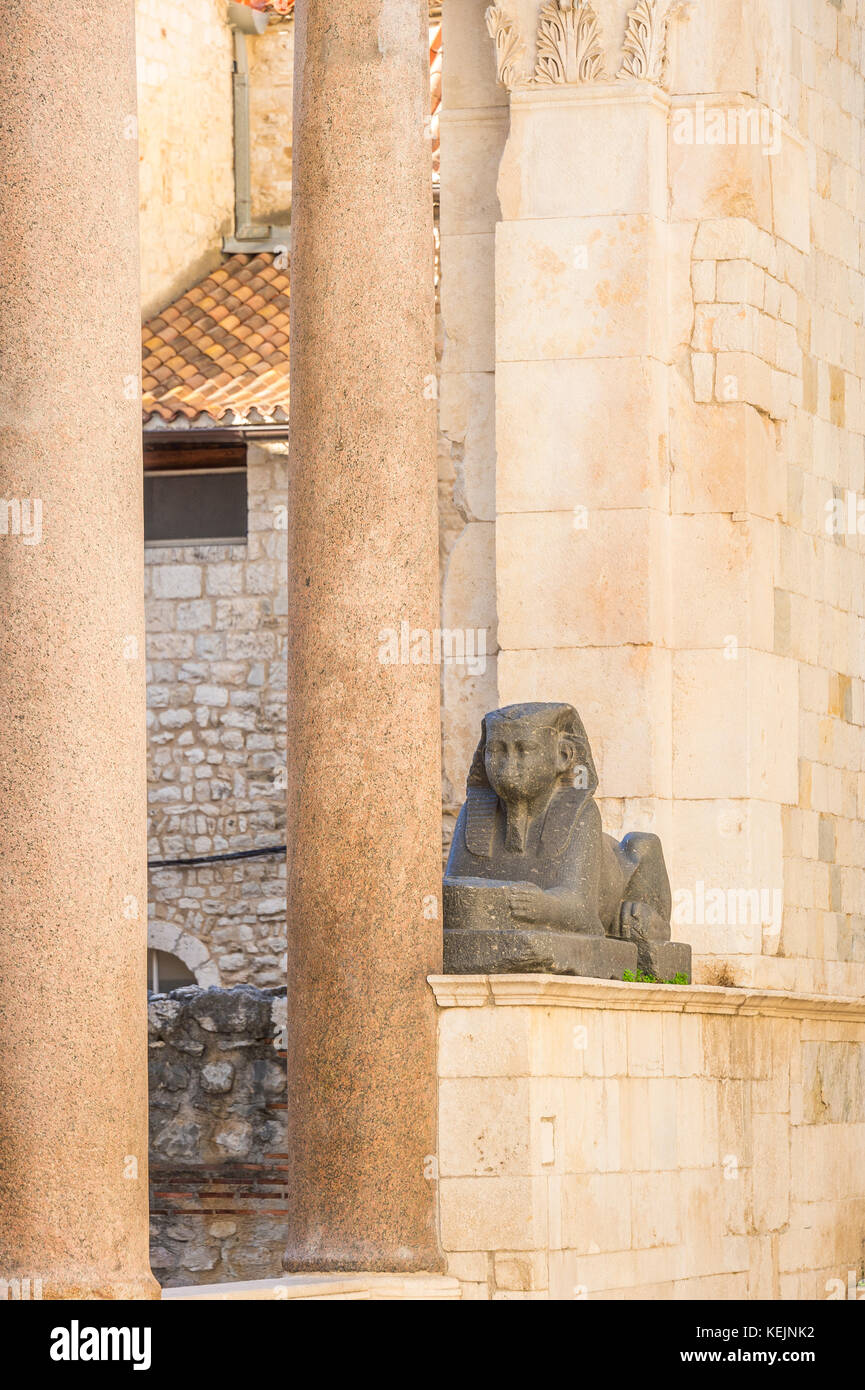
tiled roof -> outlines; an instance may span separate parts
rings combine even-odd
[[[431,119],[433,182],[439,184],[440,156],[439,115],[442,96],[442,23],[440,19],[437,24],[430,26],[430,69],[431,91]]]
[[[289,270],[275,267],[273,253],[254,255],[237,254],[225,260],[220,267],[143,327],[143,412],[145,425],[174,424],[211,425],[285,423],[289,416]]]

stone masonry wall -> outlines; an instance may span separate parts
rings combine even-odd
[[[775,582],[775,648],[796,662],[798,670],[799,775],[797,806],[785,808],[783,820],[785,915],[781,946],[787,957],[816,958],[815,979],[840,993],[861,993],[865,985],[865,497],[865,188],[862,159],[865,148],[865,0],[806,4],[799,0],[792,5],[790,119],[807,151],[807,167],[795,192],[811,213],[808,257],[791,259],[797,373],[783,430],[787,494]],[[793,316],[778,313],[772,278],[766,273],[766,306],[775,319]],[[827,526],[834,503],[840,503],[842,524],[832,530]],[[749,274],[760,276],[760,255],[750,257]],[[855,523],[849,526],[851,498]]]
[[[149,859],[155,861],[196,858],[285,844],[286,549],[287,445],[274,443],[248,448],[249,535],[247,545],[219,546],[148,547],[145,553],[146,616],[148,653]],[[285,978],[285,854],[198,866],[151,869],[148,944],[181,957],[201,984],[282,985]]]
[[[227,0],[136,0],[136,30],[138,77],[138,130],[140,171],[141,285],[143,318],[148,318],[219,264],[222,237],[232,230],[234,193],[233,178],[232,43],[226,20]]]
[[[258,990],[243,985],[229,990],[188,988],[149,998],[151,1261],[155,1277],[167,1287],[278,1276],[286,1240],[284,1191],[286,1078],[284,1044],[285,990]]]
[[[865,880],[862,814],[865,779],[865,340],[862,153],[865,136],[865,0],[717,0],[650,6],[653,46],[644,70],[624,61],[640,29],[631,0],[597,0],[606,79],[531,83],[541,4],[508,2],[498,10],[526,50],[503,67],[499,98],[510,89],[507,143],[501,159],[491,96],[479,100],[458,68],[448,91],[448,34],[464,31],[463,54],[493,46],[476,0],[446,0],[441,195],[444,348],[441,431],[454,445],[454,471],[477,480],[484,416],[472,405],[495,378],[494,555],[474,571],[477,592],[495,596],[497,702],[567,699],[581,709],[599,771],[602,814],[611,833],[650,828],[662,838],[675,896],[675,933],[694,947],[696,979],[711,983],[861,996],[865,974]],[[453,706],[446,697],[445,767],[467,762],[469,720],[454,759]],[[469,524],[450,554],[467,553]]]
[[[234,222],[232,36],[227,20],[227,0],[136,0],[138,67],[138,131],[140,159],[141,286],[143,318],[148,318],[220,263],[222,238],[232,232]],[[250,75],[250,141],[253,217],[262,222],[288,223],[291,203],[293,52],[293,22],[272,23],[265,35],[246,38]]]
[[[865,1005],[734,989],[630,985],[613,982],[499,976],[484,980],[442,976],[433,983],[439,1003],[439,1181],[442,1239],[450,1273],[463,1281],[463,1298],[544,1300],[647,1299],[847,1300],[865,1289],[865,1190],[861,1159],[865,1140]]]
[[[439,509],[441,548],[441,622],[445,628],[483,636],[486,658],[472,667],[449,664],[442,671],[442,747],[444,842],[447,850],[465,790],[465,779],[485,712],[497,706],[497,644],[495,544],[495,362],[494,339],[495,288],[494,257],[495,226],[500,213],[496,192],[496,175],[509,124],[506,94],[496,83],[494,55],[484,22],[486,0],[443,0],[440,221]]]
[[[292,20],[270,25],[267,34],[247,39],[250,71],[250,102],[252,213],[255,221],[285,225],[290,221],[292,164],[294,25]]]

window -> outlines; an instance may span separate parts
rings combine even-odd
[[[246,542],[248,528],[247,475],[244,467],[207,471],[203,470],[181,471],[162,470],[144,473],[145,545],[171,545]]]
[[[150,947],[148,951],[148,991],[155,993],[166,993],[184,986],[196,984],[195,977],[186,965],[177,957],[167,952]]]

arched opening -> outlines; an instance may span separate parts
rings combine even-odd
[[[168,952],[154,948],[148,948],[147,983],[148,991],[154,993],[165,993],[189,985],[194,985],[198,982],[187,965],[176,956]]]

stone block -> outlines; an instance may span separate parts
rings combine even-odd
[[[529,1075],[532,1069],[530,1054],[529,1015],[520,1010],[477,1007],[470,1009],[446,1009],[439,1013],[439,1074],[441,1078],[485,1076],[517,1077]]]
[[[510,134],[500,168],[498,188],[503,220],[644,214],[664,219],[667,211],[667,100],[652,89],[586,84],[582,86],[562,85],[518,92],[511,96]]]
[[[734,521],[722,514],[674,516],[670,524],[673,594],[672,613],[673,645],[688,649],[711,648],[727,650],[741,646],[765,652],[774,651],[774,616],[773,609],[776,537],[773,523],[755,516]]]
[[[476,235],[443,235],[441,243],[442,273],[441,296],[441,311],[445,337],[442,362],[443,370],[449,372],[491,372],[495,365],[495,305],[494,237],[492,233]]]
[[[701,0],[700,4],[686,11],[670,26],[669,39],[672,90],[684,93],[733,92],[757,96],[757,70],[753,37],[753,7],[749,0]]]
[[[665,265],[668,232],[652,217],[640,216],[547,219],[499,224],[496,235],[496,354],[499,361],[549,360],[558,358],[654,356],[664,361],[667,349],[664,328],[667,310]]]
[[[810,206],[811,202],[807,146],[800,137],[787,128],[783,132],[778,153],[770,160],[773,216],[772,229],[777,236],[807,255],[811,248]]]
[[[675,512],[748,512],[772,519],[784,509],[784,467],[776,452],[775,434],[771,422],[745,401],[695,406],[688,384],[676,374],[671,374],[670,452],[672,471],[670,490],[672,507]]]
[[[531,1171],[529,1160],[529,1083],[527,1078],[495,1077],[441,1078],[439,1085],[439,1161],[441,1177],[524,1175]]]
[[[508,131],[507,110],[503,106],[470,111],[442,111],[439,120],[441,155],[440,223],[442,235],[470,235],[493,232],[501,215],[496,187],[497,174]]]
[[[606,1173],[602,1174],[568,1174],[561,1179],[561,1238],[563,1248],[582,1256],[630,1249],[632,1242],[632,1178],[630,1174]]]
[[[490,372],[448,372],[442,372],[439,385],[440,395],[439,428],[453,450],[454,466],[454,500],[459,508],[480,521],[494,522],[496,510],[496,469],[495,376]]]
[[[448,37],[447,45],[443,50],[442,87],[443,108],[447,110],[508,105],[508,91],[497,82],[494,47],[487,30],[484,17],[486,6],[485,0],[444,0],[443,17]]]
[[[708,102],[698,98],[696,103],[679,105],[671,112],[669,154],[672,215],[677,220],[698,222],[702,220],[744,216],[766,231],[772,230],[772,187],[770,171],[772,160],[762,140],[773,141],[773,128],[756,132],[757,139],[752,144],[748,121],[755,118],[759,128],[760,114],[756,107],[749,109],[738,100],[712,98]],[[725,143],[708,143],[714,122],[728,134]]]
[[[632,508],[637,497],[643,506],[666,509],[669,490],[667,448],[666,367],[647,358],[607,360],[586,358],[577,360],[501,362],[496,371],[497,506],[499,513],[553,511]],[[622,460],[622,466],[610,467],[610,459]]]
[[[442,1177],[439,1187],[442,1247],[448,1251],[531,1251],[547,1248],[547,1221],[546,1178],[500,1176],[488,1177]]]
[[[679,651],[673,654],[673,789],[676,797],[701,799],[750,797],[791,804],[798,802],[798,671],[795,661],[741,648],[735,660],[726,660],[722,652]]]
[[[669,549],[667,518],[648,510],[608,511],[505,514],[499,516],[496,529],[499,641],[504,650],[523,647],[550,648],[665,643],[669,628],[669,587],[666,578]]]
[[[152,576],[152,591],[155,599],[198,599],[202,592],[202,569],[198,566],[178,564],[169,564],[152,567]]]

